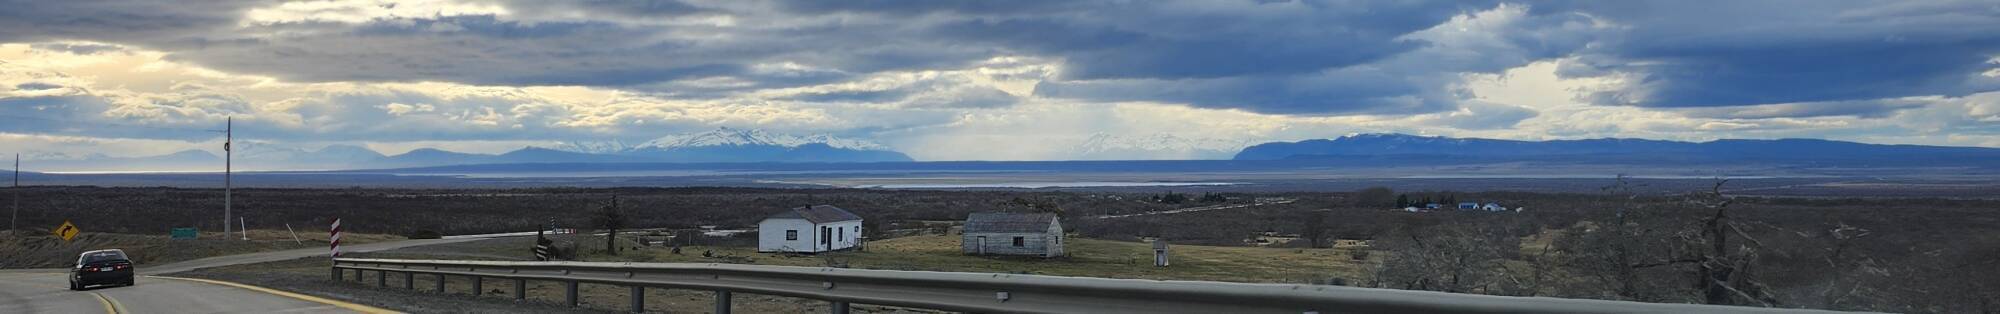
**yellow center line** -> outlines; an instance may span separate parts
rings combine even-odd
[[[97,298],[103,306],[107,314],[117,314],[121,313],[122,306],[118,305],[115,301],[97,292],[90,293]]]
[[[205,279],[158,276],[149,275],[145,277],[189,281],[220,285],[228,286],[271,294],[312,302],[330,305],[362,313],[377,314],[400,313],[396,311],[378,308],[370,306],[335,300],[273,289],[231,282]]]

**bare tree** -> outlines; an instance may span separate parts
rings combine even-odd
[[[1300,237],[1306,239],[1312,248],[1318,248],[1327,247],[1326,243],[1330,234],[1326,225],[1326,221],[1329,211],[1324,209],[1316,209],[1303,212],[1299,218],[1303,225],[1300,233]]]
[[[1626,203],[1616,206],[1615,216],[1601,223],[1580,224],[1567,230],[1558,247],[1566,265],[1600,285],[1611,285],[1617,298],[1645,301],[1698,302],[1710,304],[1747,304],[1774,306],[1779,303],[1753,275],[1762,243],[1744,231],[1742,225],[1731,219],[1729,208],[1735,201],[1721,192],[1728,179],[1717,179],[1708,190],[1677,197],[1680,201],[1664,206],[1641,206],[1638,194],[1630,192],[1633,185],[1621,175],[1618,185],[1605,189],[1620,194]],[[1599,287],[1582,287],[1578,292],[1588,291]]]
[[[1440,225],[1410,230],[1400,230],[1375,241],[1374,247],[1390,254],[1376,270],[1376,285],[1392,288],[1467,293],[1508,294],[1503,279],[1507,270],[1503,262],[1518,254],[1519,239],[1489,225],[1468,223]]]
[[[605,250],[607,254],[614,255],[618,255],[618,250],[615,242],[618,235],[618,230],[625,227],[626,218],[619,209],[618,199],[617,195],[613,195],[608,203],[602,205],[594,219],[597,226],[607,229]]]

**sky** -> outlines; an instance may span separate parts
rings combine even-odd
[[[239,143],[309,148],[339,144],[364,146],[390,155],[424,147],[492,154],[534,145],[612,141],[634,143],[673,134],[729,127],[798,135],[828,134],[877,142],[921,160],[1074,160],[1091,137],[1248,144],[1381,133],[1534,140],[1618,137],[1698,141],[1726,138],[1814,138],[1877,143],[2000,147],[2000,1],[1040,1],[473,0],[199,1],[119,0],[65,1],[0,0],[0,152],[22,152],[30,159],[160,155],[194,148],[219,153],[224,119],[233,119]],[[1125,158],[1178,158],[1176,153],[1140,154]]]

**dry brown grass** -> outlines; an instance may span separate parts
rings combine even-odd
[[[919,235],[891,239],[869,243],[866,251],[852,251],[810,255],[759,253],[748,247],[683,247],[683,254],[671,254],[667,248],[656,248],[617,256],[589,255],[584,259],[599,261],[714,262],[798,266],[827,266],[829,260],[844,262],[851,268],[876,269],[1005,273],[1116,278],[1274,283],[1304,283],[1321,282],[1329,278],[1355,278],[1365,265],[1351,259],[1349,252],[1360,248],[1352,245],[1326,249],[1316,249],[1174,245],[1171,249],[1171,267],[1153,267],[1151,244],[1079,238],[1070,238],[1066,245],[1069,256],[1056,258],[968,256],[960,251],[959,235]],[[703,257],[702,253],[712,250],[717,257]]]

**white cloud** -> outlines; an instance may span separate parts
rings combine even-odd
[[[449,16],[484,15],[508,15],[510,10],[495,4],[448,0],[391,1],[383,0],[317,0],[313,1],[293,1],[278,3],[268,7],[254,8],[247,11],[241,21],[242,26],[269,26],[274,24],[320,22],[331,22],[357,24],[381,20],[394,20],[408,18],[425,18]]]

